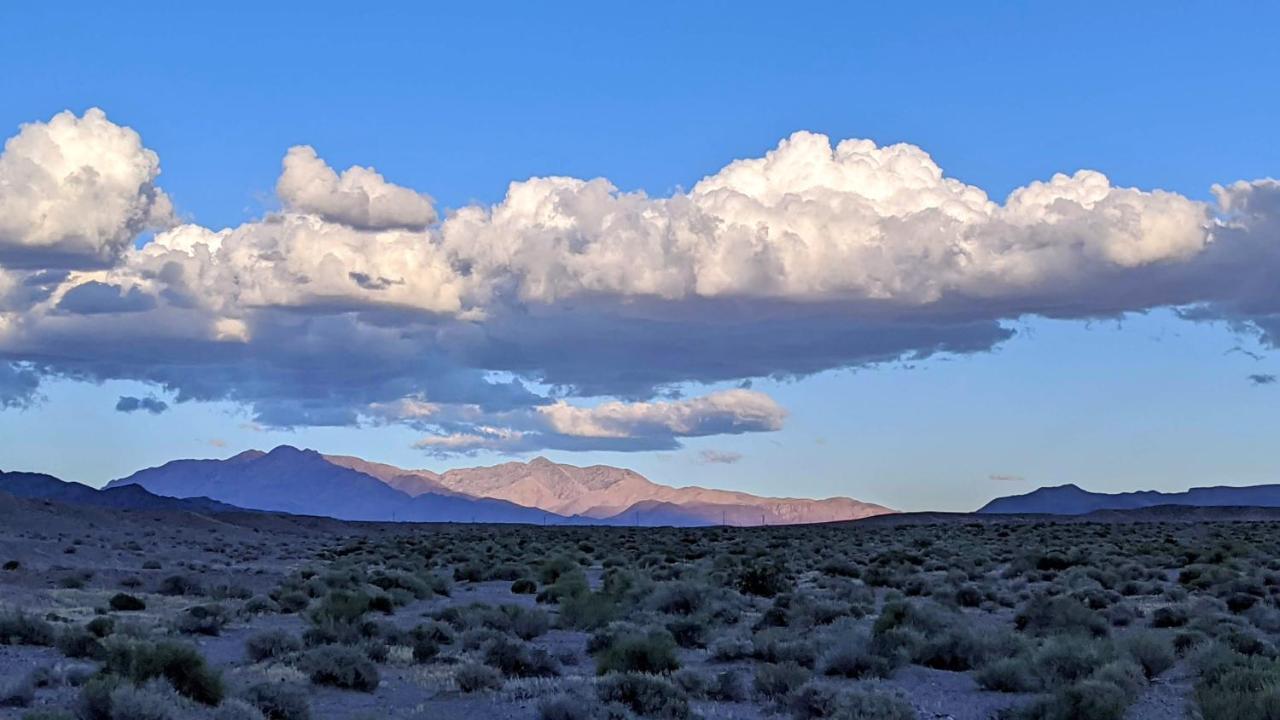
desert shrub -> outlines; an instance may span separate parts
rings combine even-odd
[[[549,559],[538,568],[538,579],[543,585],[557,582],[562,576],[582,571],[579,565],[571,556],[559,555]]]
[[[658,586],[650,596],[649,603],[657,611],[670,614],[691,615],[702,608],[707,598],[708,588],[689,582],[669,582]]]
[[[1239,654],[1220,645],[1214,645],[1202,652],[1195,660],[1200,670],[1200,678],[1195,689],[1195,697],[1204,720],[1271,720],[1276,717],[1276,709],[1280,707],[1280,660]]]
[[[230,621],[226,611],[221,605],[213,604],[207,605],[198,605],[185,609],[174,621],[175,628],[181,633],[211,636],[216,636],[220,635],[222,628]]]
[[[720,662],[731,662],[751,657],[754,651],[754,645],[750,639],[737,636],[726,636],[713,641],[710,646],[710,653],[713,660]]]
[[[135,596],[125,593],[117,593],[110,598],[108,602],[110,608],[115,611],[122,612],[141,611],[146,609],[146,603]]]
[[[275,659],[302,650],[302,642],[296,637],[285,630],[268,630],[251,635],[245,642],[246,654],[252,662],[260,662],[270,659]]]
[[[500,636],[489,642],[484,651],[484,663],[498,670],[506,677],[552,677],[559,674],[558,664],[544,649],[511,640]]]
[[[580,568],[575,567],[574,570],[561,575],[554,582],[544,585],[542,590],[536,594],[535,598],[539,603],[562,604],[568,599],[591,593],[585,574]]]
[[[1112,659],[1112,650],[1110,646],[1099,641],[1079,636],[1057,636],[1048,639],[1035,650],[1031,657],[1031,664],[1045,687],[1057,687],[1065,683],[1072,683],[1087,678],[1094,670]]]
[[[754,677],[754,686],[757,693],[764,698],[774,700],[785,697],[807,682],[810,678],[810,671],[794,663],[779,664],[773,663],[760,664],[756,669]]]
[[[6,571],[10,571],[10,572],[19,570],[21,567],[21,562],[17,560],[9,560],[4,563],[0,568]]]
[[[183,575],[172,575],[164,578],[161,582],[157,590],[159,594],[170,596],[199,595],[202,591],[198,581]]]
[[[215,705],[222,700],[224,691],[221,674],[208,666],[203,657],[194,647],[180,642],[166,640],[156,642],[110,638],[104,645],[105,655],[103,672],[125,678],[137,684],[162,677],[181,695],[205,705]]]
[[[308,676],[312,683],[372,693],[378,686],[380,680],[377,668],[364,653],[346,646],[329,645],[315,648],[307,653],[302,660],[300,667]]]
[[[181,714],[182,706],[180,699],[173,690],[161,681],[154,681],[142,686],[123,684],[113,689],[109,696],[111,720],[172,720]]]
[[[540,609],[511,605],[502,607],[510,617],[511,629],[514,634],[523,640],[530,640],[546,633],[550,627],[550,619],[546,612]]]
[[[601,675],[610,672],[664,673],[673,671],[679,668],[676,644],[670,633],[664,630],[651,630],[645,633],[634,632],[621,634],[615,637],[610,643],[595,654],[597,674]]]
[[[682,720],[693,716],[686,696],[669,679],[642,673],[626,672],[607,675],[597,682],[596,687],[598,698],[605,703],[617,703],[642,716],[670,720]]]
[[[1018,630],[1034,635],[1046,635],[1063,633],[1074,634],[1085,634],[1097,637],[1106,636],[1109,631],[1109,624],[1103,616],[1087,607],[1078,598],[1062,595],[1039,595],[1029,600],[1015,617],[1015,625]]]
[[[788,591],[791,586],[791,579],[785,568],[777,563],[770,563],[760,562],[743,567],[737,576],[735,584],[738,590],[743,594],[764,597],[772,597]]]
[[[279,596],[274,598],[279,607],[280,612],[287,614],[291,614],[301,612],[307,608],[310,602],[309,596],[300,591],[292,591],[279,594]]]
[[[102,655],[103,649],[98,636],[83,627],[70,626],[62,629],[57,633],[56,646],[63,655],[70,658],[91,659],[97,659]]]
[[[1010,637],[987,633],[981,634],[966,627],[953,627],[943,632],[927,636],[924,642],[919,645],[911,657],[913,662],[932,668],[953,671],[967,671],[984,664],[989,657],[1003,651],[1007,651],[1012,643]]]
[[[314,624],[319,626],[330,624],[352,625],[361,622],[370,610],[370,596],[360,592],[334,591],[325,595],[317,605],[309,614],[309,620]]]
[[[860,635],[841,637],[821,658],[818,664],[820,672],[825,676],[855,679],[870,677],[886,677],[896,665],[889,659],[869,651],[870,638]]]
[[[1141,666],[1146,678],[1153,678],[1173,666],[1176,661],[1176,655],[1173,643],[1168,637],[1147,631],[1148,632],[1134,632],[1123,639],[1121,646],[1128,655]]]
[[[1190,615],[1188,610],[1185,606],[1177,605],[1171,605],[1159,608],[1152,613],[1150,624],[1154,628],[1176,628],[1184,626],[1188,623]]]
[[[410,632],[410,637],[427,639],[440,645],[454,644],[456,638],[454,632],[450,626],[444,623],[436,621],[429,621],[416,625]]]
[[[76,715],[83,720],[112,720],[112,695],[114,691],[124,685],[125,681],[118,676],[104,673],[93,676],[82,686],[76,700]]]
[[[983,596],[980,590],[975,586],[971,584],[965,584],[956,589],[953,598],[957,605],[964,607],[978,607],[983,600]]]
[[[21,611],[6,611],[0,613],[0,645],[17,645],[52,646],[56,640],[56,633],[54,627],[46,621]]]
[[[264,682],[252,685],[243,694],[243,699],[256,708],[269,720],[309,720],[311,716],[310,704],[306,689],[296,684]]]
[[[468,663],[458,667],[454,677],[455,681],[462,693],[471,693],[484,690],[493,690],[500,689],[503,684],[502,674],[497,670],[486,665],[475,663]]]
[[[520,578],[513,581],[510,587],[510,591],[514,594],[536,594],[538,587],[536,582],[527,578]]]
[[[748,695],[748,691],[739,673],[731,671],[717,672],[705,689],[705,694],[708,699],[723,702],[740,702],[746,699]]]
[[[213,720],[266,720],[265,715],[255,706],[244,700],[233,698],[222,701],[213,715]]]
[[[1096,670],[1088,679],[1108,683],[1121,689],[1131,698],[1135,697],[1147,686],[1147,678],[1142,667],[1132,659],[1123,658],[1109,662]]]
[[[841,689],[829,683],[810,682],[797,689],[786,701],[795,720],[815,720],[829,718],[843,720],[915,720],[916,714],[911,705],[897,696],[879,692]]]
[[[604,626],[618,618],[621,613],[621,607],[613,598],[603,593],[593,592],[584,592],[561,598],[559,602],[559,621],[561,626],[585,630],[593,630]]]
[[[979,686],[987,690],[1013,693],[1034,691],[1039,689],[1039,683],[1028,664],[1028,658],[1001,658],[989,663],[977,671],[974,677]]]
[[[705,618],[693,617],[679,617],[666,624],[666,628],[679,646],[683,648],[698,648],[705,647],[710,629],[710,624]]]
[[[421,635],[411,632],[410,637],[411,646],[414,661],[420,663],[424,663],[433,659],[439,654],[440,650],[439,644],[429,636],[424,634]]]
[[[537,715],[538,720],[613,720],[617,715],[609,712],[594,698],[585,698],[575,694],[564,693],[544,699],[538,704]]]
[[[1095,680],[1085,680],[1059,689],[1049,697],[1033,703],[1013,713],[1018,720],[1122,720],[1132,699],[1121,688],[1106,682]]]
[[[99,638],[103,638],[111,634],[115,631],[115,619],[109,616],[100,616],[92,619],[85,625],[85,629],[95,637]]]

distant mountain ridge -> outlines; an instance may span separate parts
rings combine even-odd
[[[1140,491],[1116,493],[1097,493],[1084,490],[1073,484],[1040,488],[1025,494],[994,499],[975,512],[982,514],[1020,514],[1024,513],[1077,515],[1106,510],[1131,510],[1162,506],[1223,507],[1280,507],[1280,484],[1237,487],[1221,486],[1192,488],[1184,492],[1170,493],[1155,491]]]
[[[243,512],[242,508],[202,497],[171,497],[154,494],[140,486],[133,485],[99,490],[79,483],[66,481],[44,473],[12,472],[0,471],[0,491],[16,497],[34,500],[45,500],[67,504],[127,510],[162,510],[204,513]]]
[[[792,498],[764,498],[744,493],[691,487],[675,488],[654,483],[634,471],[602,465],[582,467],[554,463],[544,458],[436,473],[429,470],[411,470],[350,456],[327,455],[282,445],[269,452],[248,451],[223,460],[177,460],[110,482],[108,488],[139,484],[153,492],[175,495],[204,495],[242,507],[359,520],[633,524],[651,525],[788,524],[849,520],[892,512],[888,508],[843,497],[819,500]]]

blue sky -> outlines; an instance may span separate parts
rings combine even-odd
[[[1117,186],[1164,189],[1207,202],[1212,184],[1275,176],[1280,163],[1274,123],[1280,108],[1280,49],[1272,36],[1280,11],[1264,4],[904,4],[894,8],[845,4],[649,3],[603,9],[594,4],[480,4],[367,9],[311,3],[258,5],[4,7],[0,24],[16,30],[0,48],[0,129],[13,136],[21,124],[100,106],[115,123],[132,127],[161,159],[160,183],[182,218],[215,229],[251,221],[280,208],[274,189],[288,147],[311,144],[332,167],[373,166],[390,181],[430,194],[440,209],[500,202],[510,182],[537,176],[607,177],[617,188],[662,197],[681,192],[738,158],[759,157],[796,130],[921,146],[948,175],[983,189],[997,202],[1019,185],[1084,168],[1101,171]],[[782,430],[683,438],[679,450],[626,452],[545,450],[556,461],[628,465],[659,481],[806,496],[847,495],[904,509],[970,509],[995,496],[1066,481],[1101,490],[1274,482],[1280,465],[1266,442],[1280,425],[1279,385],[1254,384],[1248,376],[1280,373],[1280,360],[1268,344],[1219,322],[1188,323],[1164,308],[1119,319],[1002,318],[1017,335],[988,351],[825,371],[805,378],[751,382],[788,412]],[[405,426],[263,429],[234,401],[173,403],[165,414],[115,412],[117,398],[156,392],[132,379],[85,382],[45,379],[41,403],[0,412],[0,467],[40,470],[95,484],[177,456],[214,456],[285,442],[410,466],[438,468],[503,461],[497,451],[440,459],[412,447],[421,431]],[[703,463],[703,451],[741,454],[737,463]],[[723,381],[685,388],[691,395],[736,385]]]

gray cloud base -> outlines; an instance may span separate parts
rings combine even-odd
[[[158,187],[159,161],[134,132],[95,110],[23,126],[0,158],[0,404],[20,407],[37,401],[40,377],[137,380],[155,385],[178,402],[224,400],[248,405],[261,424],[283,426],[401,423],[423,430],[422,449],[435,453],[561,449],[669,449],[687,437],[777,430],[787,414],[764,394],[744,387],[679,398],[678,391],[763,377],[801,377],[829,369],[989,349],[1013,335],[1008,321],[1029,315],[1080,319],[1175,306],[1187,319],[1223,321],[1273,346],[1280,342],[1280,184],[1270,179],[1216,187],[1216,205],[1170,193],[1115,187],[1100,173],[1084,171],[1027,184],[1001,202],[949,177],[920,148],[796,133],[763,157],[739,160],[670,198],[622,192],[603,179],[537,178],[512,183],[501,203],[455,209],[441,221],[428,195],[394,184],[368,167],[334,171],[308,146],[287,151],[277,189],[284,210],[231,229],[173,225],[170,201]],[[161,231],[140,249],[133,241],[146,228]],[[125,406],[152,411],[140,398],[125,397]]]

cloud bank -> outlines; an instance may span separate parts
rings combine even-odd
[[[430,452],[672,448],[686,437],[777,430],[787,414],[764,394],[748,390],[714,391],[716,385],[941,354],[983,352],[1011,336],[1009,321],[1027,315],[1084,319],[1173,306],[1189,319],[1223,321],[1274,346],[1280,338],[1280,183],[1265,179],[1214,187],[1214,204],[1167,192],[1113,186],[1101,173],[1084,170],[1029,183],[1000,201],[945,174],[921,148],[797,132],[762,157],[738,160],[669,198],[619,190],[607,180],[546,177],[512,182],[500,203],[456,208],[441,218],[427,194],[395,184],[370,168],[333,169],[309,146],[288,149],[276,188],[283,210],[229,229],[175,224],[172,203],[158,186],[159,160],[135,132],[92,110],[24,125],[0,155],[0,403],[12,406],[34,403],[42,377],[149,382],[177,402],[223,400],[244,404],[262,426],[403,423],[424,431],[419,445]],[[160,231],[139,248],[134,240],[147,230]],[[693,397],[671,396],[700,386],[709,389]]]

